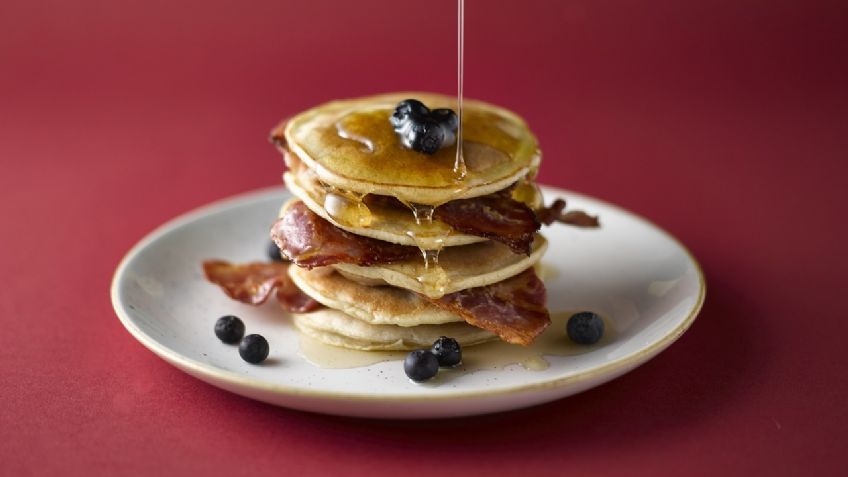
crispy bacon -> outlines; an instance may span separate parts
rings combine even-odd
[[[526,205],[511,198],[512,187],[503,191],[475,198],[454,200],[443,204],[435,208],[433,218],[449,225],[459,232],[482,237],[504,243],[515,253],[531,255],[532,243],[540,224],[533,211]],[[365,198],[366,205],[379,205],[385,207],[407,207],[394,197],[368,194]]]
[[[516,344],[528,345],[551,323],[549,313],[546,307],[546,291],[544,285],[531,268],[522,273],[500,282],[487,286],[468,289],[446,295],[439,299],[429,299],[433,304],[460,315],[469,324],[495,333],[505,341]]]
[[[265,263],[232,264],[228,262],[219,260],[203,261],[204,274],[207,280],[221,287],[228,296],[240,302],[255,305],[264,304],[276,288],[276,297],[284,309],[290,312],[307,312],[318,308],[320,304],[301,291],[286,273],[290,264],[277,262]]]
[[[557,199],[549,206],[535,211],[522,202],[514,200],[511,195],[512,187],[484,196],[450,201],[435,208],[433,217],[449,225],[459,232],[482,237],[503,243],[516,253],[530,255],[535,234],[543,224],[548,225],[558,222],[579,227],[599,227],[598,218],[581,211],[564,211],[566,204],[564,199]],[[365,199],[366,205],[377,204],[386,207],[407,207],[395,198],[386,196],[368,195]]]
[[[558,198],[548,207],[544,207],[537,211],[537,216],[541,223],[545,225],[551,225],[562,212],[565,207],[566,203],[564,199]]]
[[[306,313],[321,308],[321,304],[302,291],[292,281],[291,286],[282,286],[277,289],[276,298],[284,310],[293,313]]]
[[[564,199],[558,198],[550,206],[540,209],[537,213],[539,220],[546,225],[550,225],[555,221],[569,225],[580,227],[592,228],[601,226],[597,216],[591,216],[582,211],[570,211],[563,213],[566,203]]]
[[[542,282],[531,268],[520,274],[493,285],[468,289],[446,295],[438,299],[425,298],[438,307],[454,312],[471,325],[491,331],[510,343],[529,345],[550,323],[549,314],[545,306],[546,292]],[[218,259],[203,262],[203,268],[207,280],[220,286],[226,294],[235,300],[254,305],[265,303],[276,288],[276,297],[284,309],[290,312],[305,313],[319,308],[321,304],[299,290],[287,273],[288,263],[263,263],[233,264]]]
[[[558,222],[579,227],[588,228],[595,228],[600,227],[600,223],[598,217],[589,215],[582,211],[568,211],[561,215],[556,219]]]
[[[299,266],[309,269],[339,263],[350,263],[363,266],[400,261],[420,254],[419,248],[399,245],[353,234],[336,227],[308,209],[304,202],[296,202],[287,209],[282,217],[272,226],[271,236],[281,250],[283,255]]]
[[[453,200],[435,208],[434,217],[460,232],[478,236],[503,243],[516,253],[530,255],[532,251],[532,245],[536,232],[540,227],[540,223],[532,209],[525,204],[511,198],[510,191],[468,199]]]
[[[277,147],[280,152],[287,153],[288,149],[287,144],[285,137],[285,130],[288,123],[288,118],[281,121],[271,132],[269,136],[269,141]]]

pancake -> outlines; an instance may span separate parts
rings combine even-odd
[[[467,171],[464,180],[458,181],[454,168],[457,146],[444,147],[430,157],[404,147],[391,126],[389,118],[398,102],[408,98],[417,98],[431,108],[450,108],[456,110],[455,98],[436,94],[410,92],[388,94],[356,99],[329,102],[297,115],[273,131],[272,138],[279,144],[284,144],[325,183],[338,189],[363,195],[369,193],[392,196],[404,201],[428,205],[438,205],[454,199],[476,197],[502,190],[525,176],[534,176],[540,161],[537,140],[522,119],[510,111],[479,101],[465,100],[463,104],[463,149]]]
[[[468,346],[496,339],[495,334],[464,323],[451,323],[436,325],[420,325],[412,327],[404,327],[392,325],[372,325],[337,310],[326,308],[308,313],[292,315],[294,324],[301,332],[325,344],[359,350],[370,351],[408,350],[430,347],[441,336],[449,336],[457,340],[461,346]]]
[[[462,318],[450,312],[437,307],[415,293],[399,288],[387,286],[368,286],[347,278],[327,267],[315,269],[311,271],[298,267],[289,267],[289,274],[299,289],[328,308],[339,310],[354,318],[373,325],[394,325],[402,327],[441,324],[455,322],[463,322]]]
[[[381,281],[387,284],[436,298],[440,296],[469,288],[484,286],[496,283],[518,274],[539,262],[547,247],[547,241],[542,235],[537,233],[533,245],[533,250],[530,256],[515,254],[506,246],[497,242],[490,241],[443,249],[439,255],[438,268],[444,271],[444,277],[433,277],[433,270],[427,270],[422,259],[416,258],[394,263],[363,266],[341,263],[331,266],[349,276]],[[432,280],[439,279],[439,286],[434,286]]]
[[[419,246],[425,248],[435,248],[439,246],[457,246],[484,241],[486,238],[459,233],[448,225],[436,220],[429,224],[416,223],[414,216],[408,209],[376,205],[367,206],[368,226],[352,225],[353,220],[346,220],[337,214],[334,218],[325,207],[328,193],[320,188],[304,184],[309,179],[302,179],[304,173],[298,174],[287,172],[284,176],[285,185],[293,194],[304,202],[308,208],[337,227],[355,234],[402,245]],[[345,200],[342,196],[339,200]]]

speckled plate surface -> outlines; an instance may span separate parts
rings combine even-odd
[[[408,381],[398,360],[345,369],[318,368],[299,353],[299,337],[287,315],[272,301],[256,308],[229,300],[219,289],[203,280],[200,262],[216,257],[235,262],[264,260],[268,230],[288,192],[279,188],[256,191],[216,202],[175,219],[150,233],[127,254],[115,272],[111,292],[113,305],[123,325],[143,345],[173,365],[210,384],[244,396],[287,407],[330,414],[384,418],[431,418],[481,414],[520,408],[569,396],[620,376],[663,351],[690,327],[703,303],[706,285],[697,262],[678,241],[646,220],[602,201],[560,189],[542,188],[547,198],[563,196],[570,206],[601,216],[601,230],[583,230],[561,225],[546,228],[545,233],[551,245],[543,261],[550,311],[586,309],[603,314],[613,337],[569,356],[544,356],[550,366],[540,371],[529,370],[518,363],[473,371],[450,371],[421,386]],[[241,316],[249,332],[263,334],[272,345],[269,359],[259,367],[242,361],[235,347],[218,342],[213,332],[214,321],[224,313]]]

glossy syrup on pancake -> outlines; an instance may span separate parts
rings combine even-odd
[[[466,168],[457,165],[457,142],[428,156],[404,146],[391,125],[389,119],[398,103],[412,96],[434,108],[457,108],[456,99],[432,93],[409,92],[330,102],[307,111],[293,118],[273,133],[276,139],[286,142],[294,154],[313,168],[324,183],[362,194],[371,193],[395,196],[402,200],[437,205],[453,198],[466,198],[485,194],[508,186],[536,165],[538,150],[537,141],[522,119],[507,110],[479,101],[464,100],[461,159]]]
[[[416,231],[417,240],[427,248],[438,239],[442,239],[446,247],[462,245],[484,241],[485,237],[460,232],[439,220],[435,220],[428,228],[423,228],[417,224],[406,206],[386,196],[369,195],[359,201],[340,194],[336,198],[330,199],[326,189],[309,169],[301,167],[285,172],[283,177],[286,188],[299,198],[315,213],[339,227],[355,234],[403,245],[420,245],[407,234],[412,229]],[[357,209],[365,205],[365,212]]]

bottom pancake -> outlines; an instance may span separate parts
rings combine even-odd
[[[325,344],[365,351],[387,351],[429,348],[435,340],[441,336],[448,336],[457,340],[461,346],[468,346],[498,339],[493,333],[472,326],[465,323],[448,323],[436,325],[423,325],[408,327],[392,325],[373,325],[337,310],[327,308],[301,314],[293,314],[293,322],[301,332]]]

